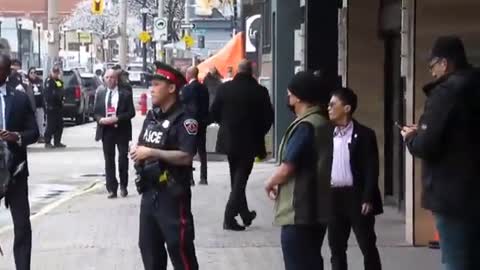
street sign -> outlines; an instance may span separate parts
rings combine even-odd
[[[197,26],[193,23],[189,24],[181,24],[181,28],[184,29],[195,29],[196,27]]]
[[[166,19],[162,18],[155,18],[154,23],[154,37],[156,41],[167,41],[168,35],[168,24]]]
[[[196,34],[200,35],[204,35],[206,34],[206,30],[204,29],[193,29],[193,32]]]
[[[147,14],[151,11],[147,8],[145,7],[143,8],[141,8],[140,11],[141,14]]]
[[[150,41],[151,40],[151,36],[149,32],[145,31],[142,31],[139,35],[139,39],[142,43],[146,43]]]
[[[87,32],[79,32],[78,34],[78,38],[79,42],[83,44],[87,44],[88,42],[88,44],[92,43],[92,34],[91,34]]]
[[[194,38],[188,34],[184,36],[182,40],[184,41],[187,48],[189,48],[193,47],[193,46],[195,42]]]

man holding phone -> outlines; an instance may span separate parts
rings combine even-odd
[[[0,191],[0,198],[5,197],[7,207],[9,207],[12,215],[14,231],[14,242],[13,246],[16,270],[29,270],[31,257],[31,244],[32,238],[30,218],[30,210],[28,198],[28,184],[27,180],[29,175],[27,161],[27,155],[26,146],[36,142],[39,136],[39,132],[37,126],[34,112],[31,106],[28,96],[24,93],[14,89],[11,85],[7,85],[6,81],[11,72],[11,62],[10,57],[6,54],[0,54],[0,141],[1,147],[7,147],[10,154],[8,168],[11,176],[8,184],[6,184],[6,193]]]
[[[442,252],[442,261],[445,265],[447,270],[469,270],[480,269],[480,252],[477,246],[480,235],[480,197],[478,193],[480,189],[480,182],[478,178],[480,174],[480,142],[478,138],[480,129],[480,73],[471,67],[467,60],[463,42],[456,36],[445,36],[438,39],[433,46],[429,65],[429,69],[435,80],[426,85],[423,89],[427,97],[423,114],[417,125],[402,127],[401,131],[407,146],[412,155],[423,160],[423,188],[422,201],[423,207],[432,211],[436,220],[436,224],[440,237],[440,245]]]

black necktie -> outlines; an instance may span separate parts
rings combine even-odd
[[[112,92],[110,89],[109,91],[107,103],[107,108],[111,108],[112,106]]]

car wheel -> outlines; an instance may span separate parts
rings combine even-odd
[[[75,118],[75,123],[78,125],[82,124],[86,122],[86,114],[84,110],[82,113],[78,114]]]

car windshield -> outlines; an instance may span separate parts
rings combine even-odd
[[[128,72],[129,71],[134,71],[135,73],[135,71],[139,72],[143,71],[143,67],[141,66],[131,66],[127,67]]]
[[[64,71],[63,74],[63,80],[65,85],[68,86],[77,85],[78,83],[75,75],[73,71]]]

